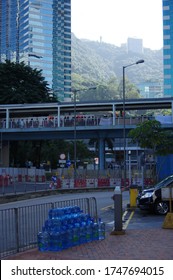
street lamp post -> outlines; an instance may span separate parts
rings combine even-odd
[[[33,57],[39,59],[43,58],[43,56],[37,55],[33,53],[29,53],[28,56],[29,57]],[[28,58],[28,66],[31,66],[30,60]]]
[[[126,98],[125,93],[125,69],[132,66],[137,64],[144,63],[144,60],[142,59],[140,60],[139,60],[134,63],[133,63],[123,66],[123,148],[124,164],[124,189],[126,186],[126,133],[125,116],[125,102]]]
[[[129,183],[131,186],[131,180],[132,182],[131,177],[132,177],[131,174],[131,152],[129,149],[128,153],[129,159]]]
[[[90,88],[78,89],[73,89],[72,92],[74,96],[74,188],[75,186],[76,181],[77,169],[77,140],[76,142],[77,138],[76,122],[76,96],[78,92],[86,91],[90,90],[94,90],[97,88],[95,87],[88,87]]]

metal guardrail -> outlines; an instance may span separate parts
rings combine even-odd
[[[48,211],[52,208],[64,207],[69,206],[73,206],[78,205],[84,213],[89,214],[97,221],[98,219],[97,206],[96,199],[93,197],[89,198],[83,198],[63,201],[59,201],[52,203],[48,203],[28,206],[16,208],[0,210],[0,235],[1,239],[0,244],[0,260],[8,256],[33,248],[37,247],[37,235],[40,230],[42,230],[42,226],[44,225],[46,219],[48,219]]]
[[[6,119],[0,119],[0,129],[35,129],[53,128],[64,127],[73,127],[74,125],[74,115],[69,115],[71,116],[66,115],[68,116],[60,116],[59,120],[58,117],[54,116],[48,116],[50,117],[45,116],[37,117],[28,117],[14,118],[9,120],[9,122],[8,123]],[[123,117],[121,116],[115,117],[99,115],[87,115],[89,114],[82,115],[80,114],[75,117],[76,122],[76,126],[102,126],[106,125],[110,126],[114,124],[115,125],[122,125],[123,123]],[[155,117],[151,116],[140,115],[138,116],[127,116],[125,117],[125,121],[126,125],[135,125],[139,123],[143,122],[146,120],[152,119]]]

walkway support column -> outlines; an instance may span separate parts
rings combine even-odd
[[[1,156],[1,160],[0,165],[4,167],[9,167],[9,141],[2,141],[1,148],[2,149],[1,152],[2,153]]]
[[[4,128],[8,129],[9,127],[9,109],[7,107],[6,112],[6,127]]]
[[[105,142],[103,138],[99,138],[99,170],[104,170],[105,168]]]
[[[57,112],[57,117],[58,119],[57,118],[58,123],[58,127],[60,127],[60,107],[58,105]]]
[[[116,107],[114,103],[113,105],[113,111],[112,109],[113,113],[113,117],[112,115],[113,118],[112,123],[114,127],[116,123]]]

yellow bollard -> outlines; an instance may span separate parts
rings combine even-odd
[[[138,195],[138,191],[137,186],[130,186],[130,207],[136,207],[137,205],[136,204],[136,200]]]

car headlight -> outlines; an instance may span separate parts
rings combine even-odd
[[[143,198],[147,198],[152,197],[153,193],[154,192],[146,192],[145,194],[140,197]]]

